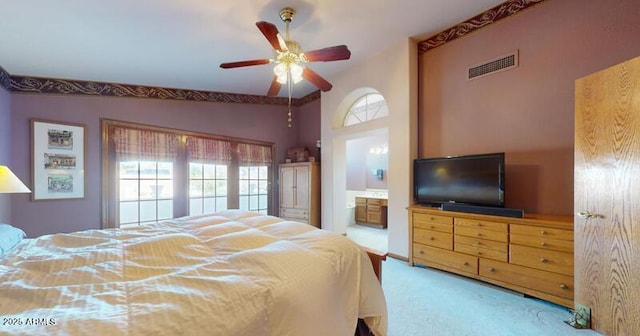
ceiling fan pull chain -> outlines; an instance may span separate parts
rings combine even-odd
[[[289,77],[287,81],[288,95],[288,127],[291,127],[292,116],[291,105],[292,97],[291,93],[292,89],[292,83],[291,72],[287,70],[287,76]]]

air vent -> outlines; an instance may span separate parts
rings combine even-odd
[[[514,51],[514,52],[508,55],[500,57],[482,64],[471,67],[468,70],[468,79],[473,79],[491,74],[502,71],[508,70],[514,68],[518,66],[518,51]]]

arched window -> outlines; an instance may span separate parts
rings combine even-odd
[[[388,116],[388,107],[382,95],[375,93],[370,93],[359,98],[351,107],[345,117],[343,126],[348,126]]]

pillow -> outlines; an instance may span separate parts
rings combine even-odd
[[[8,252],[14,248],[26,235],[24,231],[20,229],[7,224],[0,223],[0,256]]]

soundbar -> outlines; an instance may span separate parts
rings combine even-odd
[[[459,204],[455,203],[443,203],[441,206],[442,210],[447,211],[454,211],[459,212],[480,214],[520,218],[524,218],[524,211],[521,209],[504,208],[494,207],[479,206]]]

